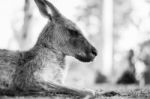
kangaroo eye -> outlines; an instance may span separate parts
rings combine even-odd
[[[79,35],[78,31],[73,30],[69,30],[70,35],[74,37],[78,37]]]

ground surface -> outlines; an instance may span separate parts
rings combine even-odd
[[[134,85],[127,85],[129,86],[125,85],[100,85],[101,88],[103,93],[105,93],[101,95],[96,99],[150,99],[150,86],[138,87],[140,86]]]
[[[99,91],[98,92],[102,93],[101,94],[95,98],[92,99],[150,99],[150,86],[141,87],[134,85],[127,86],[123,85],[118,85],[102,84],[104,85],[95,86],[95,89]],[[59,96],[49,97],[14,97],[16,98],[12,97],[3,96],[1,97],[0,98],[1,99],[74,99],[70,97]]]

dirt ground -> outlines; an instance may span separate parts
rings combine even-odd
[[[150,86],[139,87],[138,85],[109,85],[106,84],[98,86],[102,89],[101,90],[102,94],[98,97],[95,99],[150,99]]]
[[[97,90],[97,92],[101,93],[94,98],[92,99],[150,99],[150,86],[138,87],[140,86],[134,85],[116,85],[105,84],[101,85],[98,85],[93,88],[96,90]],[[1,96],[0,99],[75,99],[72,97],[56,96],[48,97],[13,97]]]

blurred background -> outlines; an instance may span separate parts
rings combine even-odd
[[[150,83],[150,0],[48,0],[51,2],[58,8],[63,15],[75,22],[76,22],[83,32],[84,36],[96,47],[98,51],[98,55],[94,61],[90,63],[83,63],[71,57],[67,57],[67,61],[66,64],[69,65],[69,73],[66,77],[65,85],[72,86],[85,87],[89,88],[93,86],[107,83],[108,84],[136,84],[140,86],[146,85]],[[33,47],[39,35],[46,23],[48,20],[41,16],[33,0],[0,0],[0,49],[21,50],[28,50]]]

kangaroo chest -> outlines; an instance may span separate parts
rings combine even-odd
[[[64,71],[60,66],[53,63],[47,64],[45,62],[45,66],[39,70],[34,73],[35,76],[38,81],[51,82],[58,83],[62,83],[63,81],[62,82],[64,75]]]
[[[58,53],[53,52],[49,49],[45,48],[46,49],[39,49],[35,57],[30,61],[28,61],[32,63],[29,63],[34,65],[33,68],[34,66],[33,72],[34,80],[40,81],[43,82],[48,82],[59,83],[63,82],[64,72],[65,67],[64,66],[64,58],[61,53],[57,52]],[[30,65],[29,68],[31,67]]]

